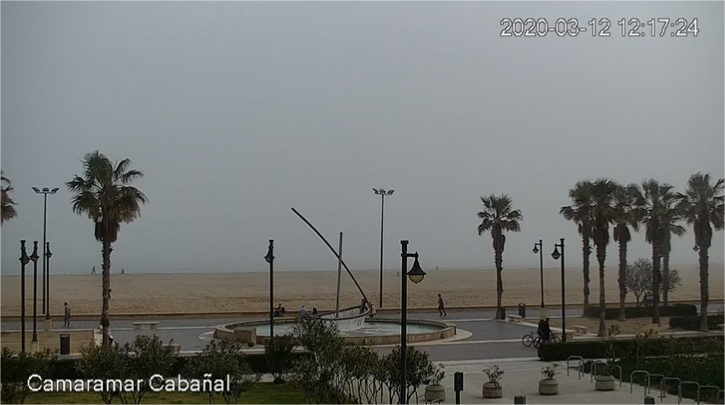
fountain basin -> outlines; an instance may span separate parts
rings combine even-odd
[[[371,345],[384,345],[400,343],[400,321],[391,319],[366,319],[362,327],[352,330],[339,331],[340,338],[349,343]],[[228,324],[218,326],[214,332],[214,338],[222,340],[239,341],[246,344],[252,342],[256,344],[264,345],[265,340],[269,338],[269,321],[255,321]],[[424,320],[407,320],[407,343],[416,343],[449,338],[455,336],[457,328],[453,324]],[[275,330],[275,335],[291,335],[296,319],[292,318],[276,318],[274,322]]]

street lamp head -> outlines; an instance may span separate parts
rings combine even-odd
[[[36,187],[32,187],[32,189],[33,189],[35,193],[40,194],[41,192],[41,190],[40,189]]]
[[[387,195],[392,195],[394,191],[395,190],[388,190]]]
[[[55,187],[57,188],[53,188],[50,193],[53,194],[57,193],[59,190],[59,188]]]
[[[378,189],[374,188],[371,189],[373,190],[375,194],[378,194]]]
[[[534,254],[538,254],[539,253],[538,244],[535,244],[534,249],[533,247],[533,252]]]
[[[381,188],[380,190],[379,188],[379,194],[386,194],[386,190],[385,190]]]
[[[693,251],[698,252],[699,250],[699,248],[696,244],[693,248]]]
[[[52,257],[53,254],[52,253],[50,250],[50,242],[46,242],[46,255],[48,258]]]
[[[555,248],[552,254],[552,256],[554,259],[555,260],[560,260],[558,259],[562,256],[561,255],[558,250],[558,245],[555,245]]]
[[[407,274],[410,280],[411,281],[416,284],[420,283],[424,278],[426,274],[422,269],[419,264],[417,252],[416,251],[415,259],[413,265],[411,269]]]

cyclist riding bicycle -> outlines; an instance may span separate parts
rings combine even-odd
[[[537,331],[538,336],[540,337],[543,342],[549,342],[549,341],[551,337],[551,331],[549,323],[549,318],[544,319],[540,320]]]

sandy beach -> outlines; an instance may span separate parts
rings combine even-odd
[[[264,311],[269,307],[269,273],[214,273],[210,274],[112,274],[111,314],[145,313],[196,313]],[[424,281],[418,285],[408,284],[409,308],[436,307],[438,293],[442,294],[447,306],[495,306],[495,271],[491,269],[483,270],[451,270],[429,271]],[[296,310],[301,305],[310,308],[314,306],[321,310],[335,309],[337,272],[280,272],[275,274],[275,302],[281,303],[288,309]],[[51,314],[62,315],[64,302],[68,302],[75,315],[100,313],[101,301],[101,275],[56,275],[51,277]],[[538,307],[540,300],[539,268],[504,269],[504,304],[509,307],[522,303]],[[2,316],[20,315],[20,276],[2,276]],[[699,278],[696,266],[678,266],[683,285],[670,294],[670,300],[699,300]],[[384,279],[383,308],[400,306],[400,281],[395,270],[387,270]],[[547,306],[561,303],[560,272],[555,268],[546,268],[545,273],[545,301]],[[570,268],[567,272],[566,304],[579,304],[583,301],[581,268]],[[377,305],[379,300],[379,271],[352,271],[367,296]],[[341,307],[358,305],[361,297],[350,278],[343,270],[341,282]],[[723,264],[710,264],[710,300],[723,300]],[[607,302],[616,302],[618,297],[616,268],[610,267],[607,274],[606,292]],[[32,277],[26,277],[26,308],[28,315],[32,314]],[[592,267],[591,302],[598,302],[598,271]],[[627,301],[634,301],[634,297],[629,293]]]

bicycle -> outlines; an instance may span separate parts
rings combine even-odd
[[[542,343],[557,343],[561,342],[561,338],[556,334],[554,332],[550,332],[550,337],[548,342],[544,342],[542,338],[538,336],[537,335],[533,342],[533,346],[538,350]]]
[[[531,347],[532,345],[538,350],[543,340],[538,334],[534,332],[530,332],[522,337],[522,344],[526,347]],[[562,342],[559,336],[553,332],[551,332],[549,342]]]

